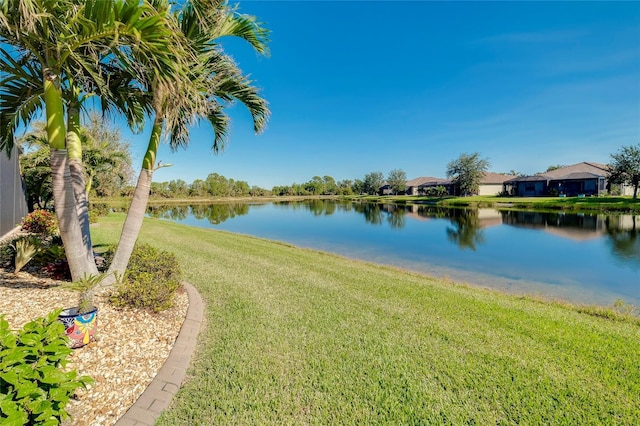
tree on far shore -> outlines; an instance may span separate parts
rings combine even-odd
[[[489,160],[485,158],[480,158],[480,153],[476,152],[472,154],[463,153],[456,159],[448,163],[446,172],[447,178],[451,178],[454,185],[460,195],[465,196],[473,195],[478,193],[481,180],[484,175],[488,170],[490,166]]]
[[[394,195],[403,194],[406,190],[406,185],[407,179],[406,174],[403,170],[399,169],[394,169],[389,172],[389,174],[387,178],[387,182],[389,185]]]
[[[633,187],[633,198],[637,200],[638,190],[640,183],[640,144],[633,146],[622,146],[617,153],[611,154],[612,161],[608,164],[609,170],[609,179],[610,183],[624,185],[629,185]]]
[[[377,194],[384,181],[384,175],[380,172],[373,172],[366,174],[363,183],[363,192],[370,195],[374,195]]]

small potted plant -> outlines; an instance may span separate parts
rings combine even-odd
[[[93,297],[95,289],[105,277],[104,273],[96,275],[84,275],[80,280],[62,285],[63,288],[79,292],[78,306],[73,307],[62,310],[58,318],[64,325],[66,334],[70,340],[71,348],[78,348],[95,341],[97,332],[98,322],[98,309],[93,303]]]

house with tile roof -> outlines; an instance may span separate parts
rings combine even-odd
[[[444,179],[433,177],[419,177],[414,179],[407,181],[407,186],[406,195],[425,195],[426,188],[430,187],[434,187],[440,185],[444,182],[448,182]]]
[[[576,196],[580,195],[595,196],[608,192],[608,169],[606,165],[593,162],[582,162],[573,165],[561,167],[544,173],[540,173],[532,176],[521,176],[505,181],[503,186],[505,193],[516,196],[540,196],[557,195]]]
[[[503,183],[508,180],[512,179],[512,175],[490,172],[486,172],[481,179],[479,184],[478,191],[474,195],[479,195],[488,196],[499,195],[503,190]],[[450,195],[460,195],[452,179],[448,179],[440,184],[448,188]]]
[[[451,179],[446,179],[434,177],[419,177],[414,179],[407,181],[407,188],[405,194],[410,195],[426,195],[429,189],[441,186],[445,188],[449,195],[457,195],[454,183]],[[488,172],[482,178],[477,195],[496,195],[501,193],[503,189],[503,183],[512,178],[512,176],[498,173]],[[391,191],[388,185],[384,184],[380,189],[380,194],[385,195],[389,195]]]

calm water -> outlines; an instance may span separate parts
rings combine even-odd
[[[243,203],[158,207],[150,207],[150,215],[200,227],[213,228],[287,242],[299,246],[337,253],[348,257],[397,266],[433,275],[520,294],[524,293],[584,303],[610,305],[617,299],[640,306],[640,216],[624,215],[541,213],[487,209],[470,209],[342,203],[323,200],[265,203]]]

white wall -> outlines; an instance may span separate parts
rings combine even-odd
[[[497,195],[501,193],[503,189],[503,185],[501,184],[482,184],[479,186],[479,190],[478,195]]]
[[[26,197],[18,161],[18,150],[14,147],[10,160],[4,150],[0,154],[0,237],[13,230],[22,220],[27,213]]]

